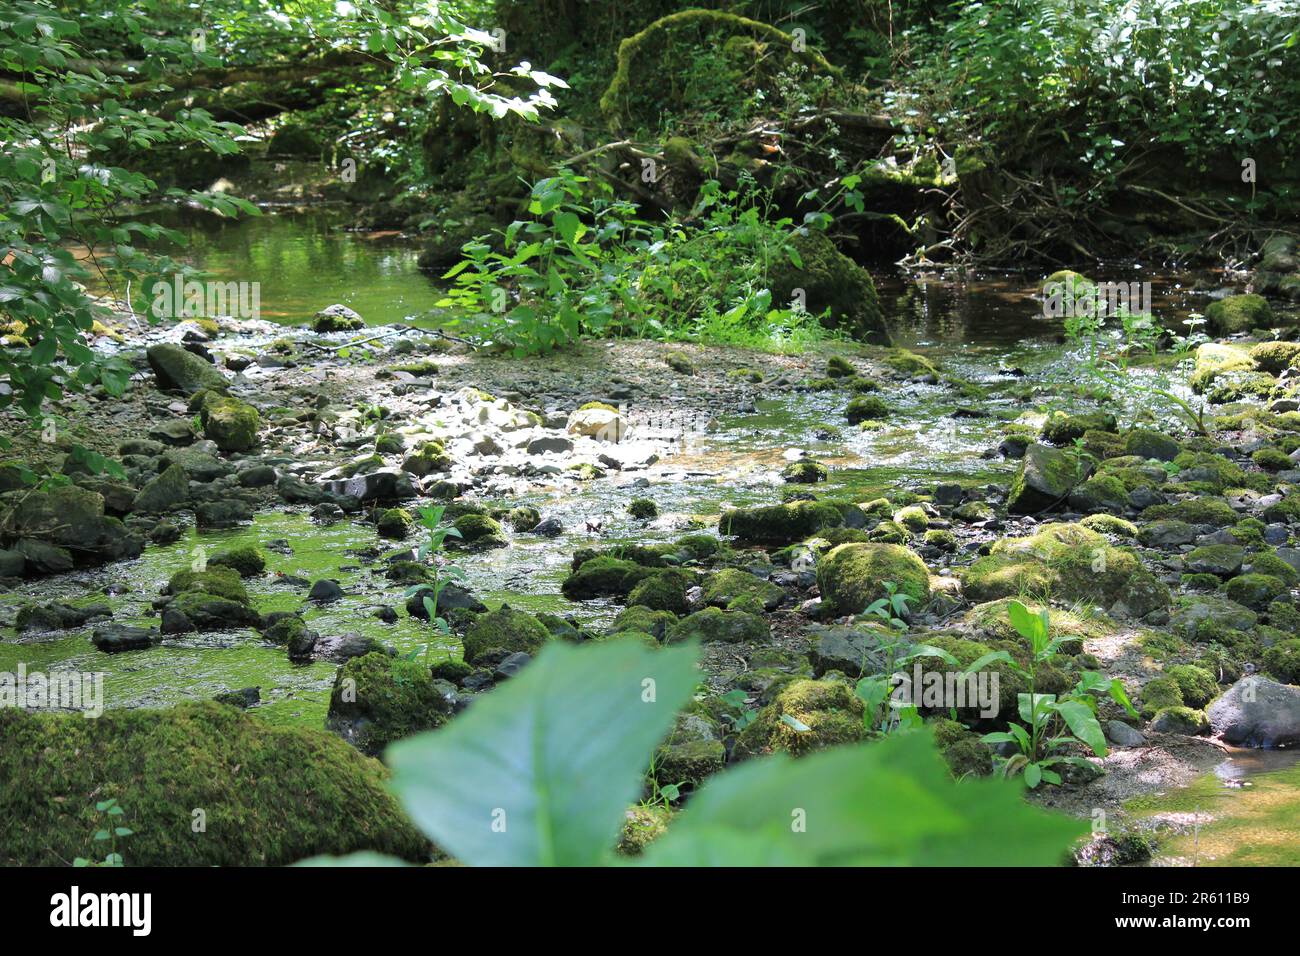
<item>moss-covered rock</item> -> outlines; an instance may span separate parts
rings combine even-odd
[[[667,611],[680,615],[688,613],[690,605],[685,592],[696,583],[694,574],[683,569],[668,568],[656,571],[636,584],[628,595],[627,601],[629,605],[640,605],[652,610]]]
[[[908,548],[893,544],[875,543],[850,543],[833,548],[817,565],[817,578],[826,610],[833,615],[860,614],[873,600],[885,596],[884,581],[895,583],[899,592],[908,595],[914,608],[928,600],[930,592],[928,570],[924,562]]]
[[[1234,333],[1251,331],[1252,329],[1269,327],[1273,321],[1273,312],[1267,300],[1262,296],[1254,294],[1228,296],[1213,302],[1207,307],[1204,314],[1208,330],[1215,335],[1229,335]]]
[[[1300,639],[1293,638],[1279,642],[1265,651],[1262,661],[1265,670],[1281,682],[1300,686]]]
[[[868,394],[854,397],[848,402],[845,413],[847,421],[851,424],[855,424],[887,418],[890,413],[890,407],[883,399],[875,395]]]
[[[812,484],[827,480],[829,473],[827,467],[822,463],[809,460],[802,460],[789,463],[781,472],[782,479],[788,483],[801,484]]]
[[[206,389],[224,393],[229,384],[225,377],[213,364],[178,345],[165,343],[151,346],[146,350],[147,359],[155,375],[160,389],[167,391],[179,391],[187,395]]]
[[[1278,341],[1260,342],[1250,349],[1249,355],[1259,370],[1276,376],[1292,365],[1300,356],[1300,342]]]
[[[1059,506],[1076,486],[1088,477],[1089,469],[1086,463],[1073,452],[1041,444],[1031,444],[1026,449],[1018,472],[1011,485],[1007,506],[1009,512],[1015,514],[1034,514]]]
[[[930,723],[938,747],[954,778],[989,776],[993,770],[993,762],[990,748],[980,740],[979,736],[960,723],[949,719],[939,719]]]
[[[1169,590],[1150,573],[1131,550],[1112,546],[1103,535],[1077,524],[1047,524],[1030,538],[1006,539],[995,544],[990,554],[976,560],[962,575],[963,592],[974,601],[987,601],[1026,593],[1078,601],[1091,601],[1113,610],[1120,608],[1134,617],[1141,617],[1170,604]]]
[[[1200,666],[1188,664],[1186,665],[1174,665],[1166,669],[1166,674],[1178,684],[1184,704],[1201,710],[1208,705],[1219,692],[1218,682],[1214,675]]]
[[[715,572],[704,585],[702,599],[708,605],[726,608],[741,599],[752,598],[761,609],[768,611],[775,610],[786,598],[786,592],[776,584],[741,569],[727,568]]]
[[[791,243],[794,254],[772,261],[770,278],[774,302],[785,305],[793,300],[796,288],[802,290],[804,307],[814,316],[830,311],[823,321],[830,328],[839,330],[856,339],[874,339],[883,337],[885,327],[877,292],[871,275],[838,250],[830,239],[821,231],[809,229],[796,233]]]
[[[186,592],[202,592],[225,598],[236,603],[247,605],[250,600],[248,593],[241,580],[241,573],[232,566],[216,565],[202,570],[184,569],[173,574],[168,583],[166,593],[173,595],[179,595]]]
[[[1183,522],[1189,525],[1207,525],[1215,527],[1225,527],[1235,524],[1239,519],[1239,514],[1222,498],[1198,497],[1167,504],[1154,505],[1147,508],[1140,514],[1143,521],[1171,520]]]
[[[660,786],[672,785],[688,792],[698,787],[711,775],[722,770],[726,759],[726,751],[721,741],[705,739],[672,743],[659,749],[656,754],[654,764],[655,777]]]
[[[499,649],[510,653],[521,652],[535,655],[550,638],[550,633],[533,615],[503,605],[499,609],[478,616],[463,637],[464,659],[472,664],[486,651]]]
[[[1160,709],[1155,715],[1151,724],[1151,730],[1158,733],[1170,733],[1191,736],[1206,735],[1210,733],[1210,723],[1204,711],[1186,706],[1175,706]]]
[[[1062,412],[1054,412],[1043,424],[1040,435],[1046,441],[1059,446],[1071,444],[1090,430],[1114,433],[1118,424],[1114,415],[1103,412],[1096,412],[1077,414],[1069,414]]]
[[[763,507],[733,509],[723,512],[719,524],[720,533],[737,536],[741,540],[764,544],[786,545],[812,536],[825,529],[839,526],[844,523],[843,512],[830,502],[799,501]]]
[[[65,867],[72,858],[103,856],[92,837],[103,821],[95,810],[95,802],[114,797],[126,813],[121,822],[135,832],[120,845],[127,866],[282,866],[310,856],[371,850],[415,861],[427,859],[429,848],[386,788],[387,770],[329,733],[306,727],[277,727],[228,706],[210,702],[185,704],[166,710],[108,711],[96,721],[77,715],[36,714],[0,708],[0,781],[0,819],[23,822],[21,827],[0,827],[0,864]],[[206,833],[195,835],[195,810],[203,810]]]
[[[383,511],[376,520],[376,531],[382,537],[397,540],[402,540],[408,536],[414,524],[414,519],[408,510],[400,508],[391,508]]]
[[[365,753],[377,756],[390,743],[419,732],[440,726],[450,717],[451,706],[433,684],[429,669],[420,662],[396,658],[377,651],[348,660],[337,672],[325,726]]]
[[[673,643],[691,640],[706,642],[736,643],[768,640],[770,633],[767,621],[757,614],[739,610],[723,610],[713,606],[689,615],[668,628],[665,636],[666,642]]]
[[[448,546],[457,550],[480,551],[509,546],[509,541],[501,525],[489,516],[477,514],[464,514],[454,521],[454,527],[461,533],[459,538],[449,536],[446,540]]]
[[[401,469],[409,473],[422,477],[430,474],[450,471],[452,464],[452,459],[447,453],[443,444],[436,441],[426,441],[414,452],[406,457],[401,464]]]
[[[1155,459],[1161,461],[1173,461],[1183,449],[1179,442],[1162,432],[1145,428],[1133,428],[1124,437],[1126,453],[1146,459]]]
[[[652,499],[644,498],[637,498],[630,502],[627,509],[629,515],[636,520],[651,520],[657,517],[659,513],[657,504]]]
[[[602,596],[626,596],[643,579],[654,573],[654,569],[632,561],[605,555],[587,559],[563,581],[561,588],[563,594],[571,600],[584,600]]]
[[[266,559],[264,554],[256,545],[241,545],[219,552],[208,560],[208,568],[223,567],[232,569],[242,578],[254,577],[264,572],[266,568]]]
[[[1142,686],[1137,705],[1143,716],[1149,719],[1164,708],[1185,706],[1179,683],[1171,676],[1161,676],[1152,679]]]
[[[668,629],[677,623],[677,615],[670,611],[661,611],[640,605],[630,605],[617,616],[608,630],[608,635],[632,632],[648,634],[659,640],[666,637]]]
[[[1222,589],[1225,596],[1239,604],[1257,611],[1263,610],[1277,598],[1288,593],[1289,589],[1285,582],[1275,576],[1257,573],[1241,574],[1231,579],[1224,584]]]
[[[866,736],[863,718],[864,706],[847,683],[829,680],[801,680],[789,682],[741,733],[736,741],[734,757],[741,758],[775,752],[783,752],[798,756],[829,746],[859,740]]]
[[[257,435],[262,423],[256,408],[235,398],[211,393],[204,400],[199,412],[204,435],[215,443],[221,451],[229,453],[250,451],[257,443]]]

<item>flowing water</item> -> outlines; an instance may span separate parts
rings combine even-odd
[[[1058,327],[1044,319],[1031,293],[1038,277],[1005,274],[958,283],[937,279],[880,281],[881,296],[896,344],[921,349],[958,377],[981,386],[984,395],[965,399],[952,388],[914,384],[890,389],[889,400],[897,412],[882,429],[817,438],[842,420],[842,396],[817,393],[755,400],[755,411],[691,429],[647,490],[600,480],[563,495],[539,492],[492,504],[529,504],[561,518],[567,531],[555,539],[518,535],[508,551],[466,556],[456,561],[484,601],[564,614],[596,625],[611,619],[619,607],[599,602],[570,603],[558,593],[574,549],[595,543],[582,529],[588,520],[604,525],[603,542],[664,540],[680,536],[680,516],[716,514],[725,505],[772,501],[788,449],[803,449],[834,467],[827,493],[844,491],[864,501],[897,486],[955,479],[1005,481],[1013,468],[980,453],[997,444],[1003,423],[1029,410],[1020,396],[1026,383],[1072,385],[1077,366],[1063,362]],[[8,620],[23,600],[106,598],[119,622],[155,625],[149,606],[171,574],[205,554],[242,542],[261,544],[268,557],[268,573],[247,584],[261,612],[301,608],[306,590],[291,580],[339,579],[346,593],[340,601],[305,612],[310,627],[322,633],[364,632],[409,652],[431,640],[429,628],[400,612],[398,624],[385,625],[372,615],[376,607],[401,605],[405,590],[383,578],[384,559],[402,546],[377,545],[372,525],[349,521],[321,527],[299,512],[268,511],[246,529],[189,535],[169,547],[150,546],[140,559],[24,585],[0,598],[0,620]],[[348,305],[372,324],[436,324],[437,282],[416,269],[417,246],[395,234],[348,232],[339,213],[318,212],[227,222],[205,219],[188,227],[193,264],[226,281],[260,281],[262,317],[295,325],[334,301]],[[157,706],[251,686],[262,688],[262,719],[321,726],[335,669],[329,663],[290,664],[283,649],[262,642],[252,630],[172,638],[148,652],[104,655],[94,649],[83,632],[18,638],[11,628],[0,628],[0,671],[68,669],[104,672],[108,706]],[[1242,753],[1190,788],[1131,807],[1142,816],[1203,814],[1199,829],[1171,840],[1158,862],[1172,864],[1295,862],[1300,839],[1300,765],[1289,755]],[[1219,277],[1158,274],[1131,265],[1107,278],[1152,280],[1157,314],[1181,317],[1205,301],[1190,292],[1194,280],[1213,287]],[[625,504],[640,495],[654,498],[663,517],[648,527],[628,520]],[[455,640],[432,650],[435,657],[459,652]]]

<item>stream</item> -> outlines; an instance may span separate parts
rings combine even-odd
[[[533,506],[562,520],[566,531],[556,538],[514,534],[510,550],[460,557],[468,584],[485,602],[573,616],[584,623],[606,624],[621,606],[595,600],[572,604],[558,593],[575,548],[592,544],[584,523],[601,522],[604,542],[669,540],[681,536],[684,516],[717,514],[723,507],[774,500],[790,450],[803,450],[832,467],[828,493],[847,492],[866,501],[892,486],[948,480],[1007,482],[1016,463],[982,455],[999,441],[1002,424],[1030,410],[1019,396],[1026,380],[1045,386],[1068,381],[1073,367],[1061,361],[1063,346],[1029,294],[1034,278],[1002,274],[957,284],[943,279],[880,280],[881,301],[892,323],[896,344],[923,349],[955,375],[988,388],[988,396],[966,405],[954,389],[911,383],[889,393],[895,416],[883,428],[820,438],[827,426],[843,422],[834,394],[801,393],[770,399],[756,385],[752,410],[689,427],[677,453],[638,475],[651,478],[650,487],[637,487],[632,474],[587,483],[571,494],[536,492],[493,504]],[[336,578],[346,593],[340,601],[305,612],[310,626],[321,633],[361,632],[388,642],[401,653],[422,648],[431,629],[402,612],[391,626],[373,616],[377,607],[401,605],[406,590],[383,577],[384,557],[403,546],[376,539],[373,525],[347,519],[322,527],[303,512],[261,512],[250,527],[199,535],[192,527],[173,545],[148,547],[140,559],[23,584],[0,598],[0,621],[10,623],[19,604],[104,591],[119,623],[157,624],[150,604],[176,569],[236,543],[256,543],[267,552],[267,574],[246,582],[260,612],[298,609],[305,590],[284,579]],[[288,324],[300,323],[335,301],[358,311],[370,325],[436,324],[437,282],[416,269],[417,246],[393,234],[348,232],[337,212],[320,211],[216,223],[206,218],[188,227],[192,262],[220,279],[261,281],[261,318]],[[300,665],[249,630],[174,637],[145,654],[100,654],[82,631],[21,638],[9,626],[0,629],[0,671],[70,669],[104,672],[106,700],[116,707],[153,707],[253,686],[262,688],[258,716],[273,723],[322,725],[337,665],[324,662]],[[1168,865],[1272,865],[1300,863],[1300,762],[1290,753],[1240,752],[1184,790],[1129,802],[1132,815],[1173,828],[1154,863]],[[1213,288],[1220,277],[1144,272],[1137,266],[1113,279],[1150,278],[1157,313],[1183,315],[1205,299],[1189,292],[1197,278]],[[653,497],[662,516],[648,526],[627,517],[628,500]],[[435,657],[459,652],[455,638],[431,651]]]

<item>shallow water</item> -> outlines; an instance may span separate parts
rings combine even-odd
[[[1126,807],[1139,819],[1167,827],[1160,839],[1160,846],[1152,866],[1300,866],[1300,753],[1293,751],[1240,751],[1184,789],[1131,801]]]

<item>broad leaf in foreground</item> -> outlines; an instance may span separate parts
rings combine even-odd
[[[608,856],[616,842],[627,806],[637,798],[652,749],[671,728],[676,712],[687,703],[697,682],[694,647],[650,649],[636,641],[616,641],[594,646],[550,645],[515,678],[475,701],[470,709],[447,726],[391,745],[385,756],[394,773],[392,785],[415,823],[443,849],[470,865],[594,865]]]
[[[647,848],[640,862],[652,866],[781,864],[814,866],[843,865],[1029,866],[1061,864],[1072,842],[1088,829],[1084,822],[1031,807],[1023,801],[1023,787],[1000,780],[953,781],[927,731],[895,735],[881,742],[834,748],[796,760],[783,756],[754,760],[714,777],[704,785],[666,834]]]

